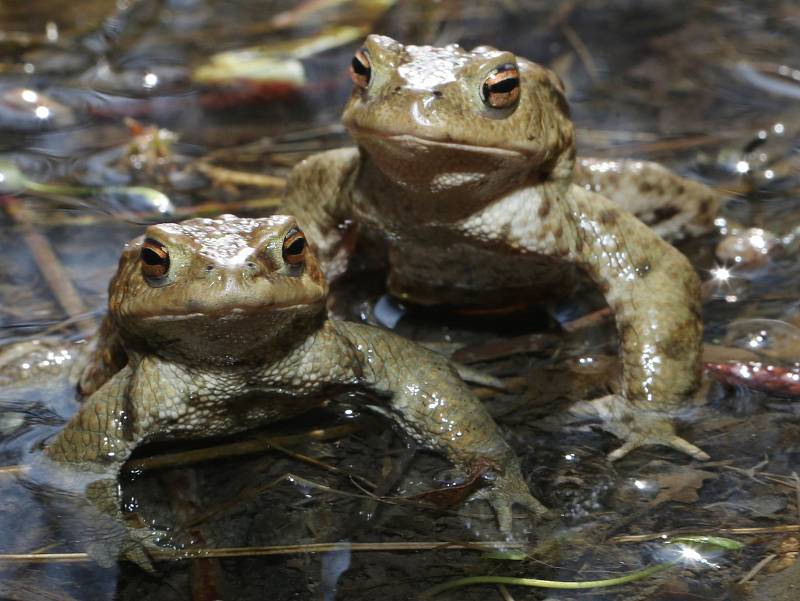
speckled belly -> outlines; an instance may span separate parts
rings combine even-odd
[[[479,307],[493,309],[540,303],[567,297],[572,292],[578,271],[571,265],[548,256],[535,254],[519,255],[507,255],[463,243],[438,246],[426,245],[424,240],[404,241],[393,240],[389,244],[390,270],[388,284],[390,292],[401,300],[424,305],[448,305],[456,307]]]

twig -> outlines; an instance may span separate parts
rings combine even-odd
[[[274,449],[283,453],[295,459],[336,474],[350,478],[352,480],[358,480],[375,489],[377,485],[368,479],[364,477],[320,461],[307,455],[291,451],[280,445],[273,442],[270,446]]]
[[[750,580],[754,577],[769,563],[776,558],[776,554],[770,554],[765,557],[760,561],[749,571],[739,580],[738,584],[744,584]]]
[[[436,542],[349,543],[344,542],[252,547],[210,548],[175,550],[159,550],[151,552],[155,559],[178,561],[199,558],[217,558],[248,557],[337,552],[410,552],[431,550],[436,551],[462,550],[489,551],[500,549],[525,548],[525,543],[511,543],[504,541],[494,541],[466,543],[440,541]],[[8,562],[27,563],[73,562],[88,562],[92,560],[87,553],[30,553],[28,554],[0,554],[0,563]]]
[[[276,188],[280,189],[284,188],[286,184],[286,179],[265,174],[260,174],[238,171],[212,165],[202,161],[198,161],[194,166],[199,171],[211,179],[217,184],[229,184],[242,185],[263,188]]]
[[[578,34],[568,23],[562,23],[560,28],[563,34],[575,51],[579,59],[585,68],[593,83],[599,82],[599,73],[591,55],[590,51]]]
[[[610,308],[606,307],[580,317],[568,322],[563,323],[561,326],[566,332],[571,333],[587,328],[602,324],[608,321],[612,315]]]
[[[72,282],[66,275],[66,271],[55,253],[46,237],[30,225],[29,212],[19,199],[10,196],[5,198],[5,205],[8,213],[19,227],[21,231],[26,244],[31,252],[39,270],[59,303],[70,318],[74,318],[80,315],[87,314],[87,309]],[[96,332],[97,324],[92,318],[76,321],[76,326],[82,335],[87,337],[91,336]]]
[[[256,453],[271,449],[275,445],[289,445],[296,444],[309,440],[319,441],[340,438],[351,433],[365,429],[368,425],[367,420],[361,423],[351,423],[324,429],[319,429],[299,434],[268,437],[193,450],[154,456],[132,461],[127,464],[127,471],[151,470],[177,467],[205,461]]]
[[[211,201],[189,206],[176,207],[171,217],[167,218],[156,212],[134,212],[126,213],[123,217],[118,214],[100,213],[90,214],[83,212],[64,217],[64,213],[45,211],[30,215],[30,224],[41,225],[77,226],[81,227],[110,222],[117,222],[124,219],[135,222],[152,222],[156,219],[164,220],[178,220],[192,217],[215,216],[221,213],[252,212],[262,213],[275,210],[281,205],[282,199],[278,195],[231,202],[221,202]]]
[[[0,466],[0,475],[7,474],[14,475],[27,472],[29,468],[23,465],[12,465],[8,466]]]
[[[644,542],[652,540],[663,539],[689,532],[697,534],[708,533],[718,535],[745,535],[768,534],[778,534],[800,532],[800,524],[792,524],[770,527],[728,528],[711,528],[703,530],[691,529],[679,529],[655,533],[635,535],[622,535],[611,538],[606,542],[615,544]]]
[[[792,476],[795,482],[796,504],[796,511],[798,515],[798,520],[800,520],[800,478],[797,473],[798,472],[793,471]]]
[[[515,601],[513,597],[504,584],[497,584],[497,588],[500,594],[504,601]]]

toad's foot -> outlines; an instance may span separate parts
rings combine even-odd
[[[488,501],[495,513],[500,531],[507,535],[512,532],[512,506],[520,505],[529,511],[536,518],[541,518],[549,513],[549,509],[531,495],[527,485],[521,475],[518,464],[515,462],[507,467],[504,474],[500,474],[494,471],[487,472],[483,477],[488,478],[494,478],[492,486],[480,490],[471,498]]]
[[[149,573],[157,573],[153,563],[152,552],[162,550],[166,544],[168,548],[172,543],[171,535],[165,531],[149,527],[135,514],[124,515],[117,510],[116,479],[103,479],[92,482],[87,488],[87,498],[92,502],[84,509],[83,524],[87,540],[87,554],[102,567],[111,567],[119,560],[128,560],[136,564]],[[108,511],[111,506],[115,511]]]
[[[112,567],[118,560],[127,560],[133,562],[147,572],[153,574],[157,572],[153,564],[153,552],[164,549],[158,544],[170,540],[169,534],[165,531],[141,527],[125,526],[117,522],[104,529],[93,528],[90,533],[91,539],[87,546],[87,554],[102,567]]]
[[[616,461],[635,449],[647,445],[665,445],[696,459],[705,461],[711,458],[703,450],[677,435],[672,419],[667,413],[643,409],[634,406],[622,396],[612,394],[589,401],[578,402],[570,408],[570,414],[576,418],[592,418],[601,420],[600,427],[624,441],[622,445],[607,455],[610,461]]]

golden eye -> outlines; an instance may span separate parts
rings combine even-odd
[[[371,65],[368,53],[363,47],[355,53],[350,66],[349,72],[354,85],[361,88],[366,88],[370,82],[371,76]]]
[[[287,234],[284,240],[282,254],[284,262],[291,266],[301,265],[305,260],[307,245],[305,236],[303,232],[297,228],[292,228]]]
[[[493,108],[507,108],[513,106],[518,100],[520,96],[520,87],[519,70],[515,64],[510,63],[499,66],[491,73],[484,82],[481,89],[481,97],[484,103]]]
[[[142,272],[145,277],[156,279],[164,277],[168,272],[170,265],[169,251],[164,245],[157,241],[152,239],[146,239],[140,251],[140,257],[142,265]]]

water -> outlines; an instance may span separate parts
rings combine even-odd
[[[267,178],[237,181],[197,164],[281,177],[305,154],[347,143],[336,120],[351,86],[344,70],[358,42],[353,41],[301,59],[307,82],[300,86],[200,84],[193,74],[215,52],[306,38],[330,23],[382,32],[408,43],[495,44],[554,67],[566,83],[584,155],[653,157],[684,173],[731,191],[718,234],[681,243],[707,283],[706,342],[750,352],[739,360],[769,360],[789,369],[800,359],[793,346],[800,317],[796,227],[800,227],[798,160],[800,15],[792,3],[700,2],[376,2],[311,3],[191,0],[119,2],[36,0],[1,4],[0,159],[14,161],[35,185],[150,186],[169,194],[176,218],[223,211],[257,215],[273,210],[281,190]],[[449,578],[489,573],[569,580],[597,579],[660,561],[669,551],[658,541],[625,542],[617,537],[682,529],[762,528],[741,552],[696,561],[624,588],[574,592],[510,589],[514,599],[795,599],[800,570],[793,557],[800,534],[778,528],[798,524],[796,481],[800,436],[796,400],[708,381],[707,402],[681,430],[713,457],[704,465],[660,448],[643,449],[612,465],[603,458],[618,442],[601,432],[568,430],[545,419],[570,400],[596,395],[616,373],[612,332],[606,325],[535,345],[513,337],[554,328],[541,314],[510,321],[429,314],[394,315],[398,331],[461,357],[489,357],[470,366],[508,382],[511,393],[477,389],[509,434],[534,492],[559,516],[530,532],[533,559],[501,562],[462,550],[388,551],[377,543],[499,540],[487,508],[477,502],[453,513],[379,501],[363,492],[351,475],[372,480],[377,495],[409,496],[449,477],[448,464],[437,456],[411,452],[386,422],[340,406],[271,428],[267,434],[353,431],[321,440],[306,434],[286,445],[292,452],[265,451],[161,469],[133,470],[124,479],[125,504],[138,507],[147,522],[179,530],[199,547],[222,548],[345,542],[333,551],[161,562],[154,577],[125,562],[107,570],[88,562],[0,563],[0,597],[12,599],[408,599]],[[120,247],[159,215],[141,196],[39,189],[4,198],[0,228],[0,336],[5,343],[50,335],[62,343],[81,340],[96,327]],[[0,398],[0,459],[0,527],[0,554],[84,551],[86,528],[67,519],[69,497],[33,484],[36,479],[12,467],[27,463],[76,407],[68,381],[55,378],[3,389]],[[713,251],[719,239],[738,227],[764,228],[780,243],[766,260],[722,266]],[[367,267],[337,286],[336,311],[356,319],[367,316],[384,293],[382,279]],[[444,599],[504,598],[496,587],[473,587],[441,595]],[[590,297],[558,306],[554,315],[571,319],[598,306]],[[750,585],[737,584],[761,559],[775,555]],[[177,450],[172,447],[142,450],[142,457]],[[303,460],[305,456],[339,469],[338,473]],[[724,266],[731,269],[726,281],[712,280]],[[300,50],[280,54],[280,69]],[[519,518],[519,536],[533,526]],[[376,543],[366,550],[345,543]]]

